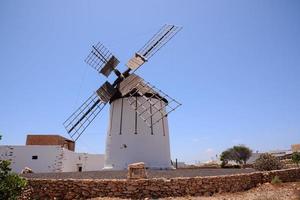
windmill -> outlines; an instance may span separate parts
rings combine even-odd
[[[150,168],[154,168],[165,169],[172,168],[171,163],[170,154],[169,133],[167,115],[173,111],[181,105],[180,103],[153,85],[143,79],[134,73],[136,70],[146,62],[178,32],[182,28],[174,25],[165,25],[125,64],[128,68],[122,73],[116,68],[120,61],[101,43],[92,46],[91,51],[85,60],[85,62],[94,68],[101,74],[107,77],[113,72],[117,77],[113,84],[107,81],[98,89],[63,123],[68,133],[72,139],[76,141],[82,134],[90,124],[103,109],[108,102],[110,104],[109,117],[109,121],[107,133],[105,159],[105,165],[104,169],[110,169],[115,170],[127,168],[128,164],[135,162],[145,162],[146,166]]]

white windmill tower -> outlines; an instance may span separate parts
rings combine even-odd
[[[119,64],[119,60],[113,55],[101,44],[93,45],[90,53],[85,61],[99,72],[107,77],[113,72],[118,76],[112,85],[107,81],[72,114],[64,123],[65,128],[73,140],[77,140],[92,121],[101,111],[108,102],[110,105],[110,113],[106,144],[105,161],[105,165],[104,169],[119,170],[127,168],[128,164],[135,162],[144,162],[148,168],[157,169],[167,169],[172,168],[171,162],[170,151],[168,121],[167,116],[171,112],[181,105],[181,104],[134,73],[137,69],[147,61],[178,32],[182,28],[172,25],[164,25],[127,63],[128,69],[122,73],[115,68]]]

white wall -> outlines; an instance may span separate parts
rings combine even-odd
[[[78,154],[72,151],[66,150],[68,149],[63,149],[62,152],[63,158],[62,171],[65,172],[71,172],[78,171],[78,167],[77,164],[79,163],[78,158]]]
[[[93,171],[102,170],[104,166],[104,154],[94,154],[80,153],[80,156],[82,161],[83,167],[83,171]]]
[[[0,146],[0,160],[11,160],[11,167],[14,172],[20,173],[25,167],[29,167],[35,172],[56,172],[60,171],[61,167],[60,161],[62,160],[62,154],[61,156],[62,148],[59,146],[49,146],[34,145],[30,146]],[[38,159],[34,160],[33,161],[32,156],[38,156]]]
[[[16,146],[9,146],[0,146],[0,160],[11,160],[11,167],[13,171],[19,173],[26,167],[31,168],[35,173],[42,172],[67,172],[78,171],[78,167],[81,166],[83,171],[90,171],[101,170],[104,166],[104,154],[97,154],[77,153],[61,147],[62,146],[44,145],[38,145]],[[32,159],[32,156],[38,156],[38,159]]]
[[[62,171],[67,172],[78,171],[78,167],[82,167],[82,171],[94,171],[101,170],[104,166],[104,155],[102,154],[95,154],[81,153],[77,153],[70,151],[66,149],[63,149],[63,164]]]
[[[172,168],[171,163],[170,152],[169,135],[168,122],[166,117],[164,118],[153,126],[153,133],[145,122],[138,116],[135,119],[135,111],[131,106],[127,100],[127,97],[122,99],[118,99],[112,102],[110,108],[110,118],[106,142],[105,165],[104,169],[113,170],[126,169],[129,164],[136,162],[144,162],[147,168],[162,169]],[[161,117],[161,113],[157,112],[153,117],[153,121],[155,121]],[[135,120],[137,120],[137,134],[135,134]],[[123,110],[122,121],[121,123],[122,103],[123,105]],[[139,99],[141,102],[146,101],[143,99]],[[152,99],[152,101],[156,101],[156,99]]]

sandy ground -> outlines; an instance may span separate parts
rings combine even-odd
[[[174,170],[147,170],[148,178],[158,178],[162,177],[166,178],[183,177],[208,176],[215,176],[224,175],[237,174],[254,172],[254,169],[178,169]],[[71,172],[49,173],[43,173],[23,174],[22,176],[29,178],[41,178],[65,179],[69,178],[78,179],[127,179],[127,170],[122,171],[101,171],[79,172]]]
[[[187,199],[192,200],[300,200],[300,182],[295,182],[291,183],[286,183],[278,184],[274,185],[269,183],[266,183],[258,187],[244,192],[232,193],[217,194],[213,196],[209,197],[189,197],[191,196],[182,197],[170,198],[172,197],[166,198],[162,198],[162,200],[167,200],[171,199],[178,200],[183,200]],[[91,200],[117,200],[120,198],[95,198]]]

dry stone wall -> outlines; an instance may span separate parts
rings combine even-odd
[[[224,176],[206,177],[179,178],[165,179],[161,178],[157,179],[141,179],[137,180],[115,179],[116,180],[106,179],[101,180],[93,179],[28,179],[29,184],[27,189],[22,198],[39,199],[85,199],[97,197],[114,197],[138,199],[147,197],[154,198],[166,197],[183,196],[189,195],[194,196],[209,196],[215,193],[244,191],[266,182],[270,182],[274,176],[278,175],[283,182],[288,182],[300,180],[300,169],[298,168],[291,169],[279,170],[268,172],[257,172],[245,174],[229,175]]]

